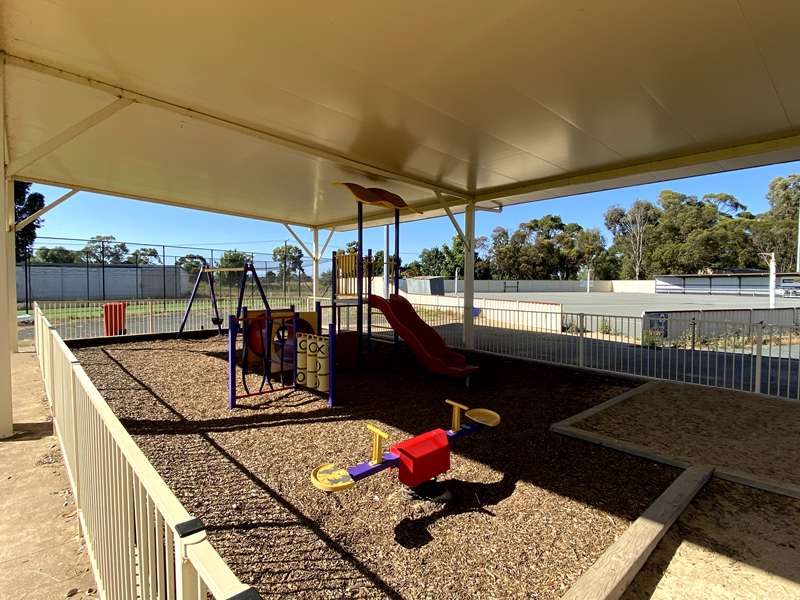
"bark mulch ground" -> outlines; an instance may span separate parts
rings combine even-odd
[[[482,369],[471,388],[424,373],[404,347],[397,351],[378,343],[361,370],[337,372],[339,406],[330,410],[322,399],[305,392],[283,392],[249,399],[246,406],[229,413],[226,406],[225,340],[142,341],[75,350],[93,381],[185,507],[205,522],[211,541],[241,580],[255,585],[265,598],[298,594],[303,597],[482,598],[554,598],[560,596],[677,476],[674,469],[549,432],[549,425],[617,395],[633,386],[627,381],[565,369],[478,355],[471,357]],[[383,473],[363,481],[347,492],[328,496],[311,487],[309,471],[324,461],[346,466],[368,458],[370,439],[365,424],[374,423],[391,433],[390,443],[450,423],[445,398],[498,411],[504,420],[499,427],[459,441],[453,452],[451,469],[442,479],[454,496],[446,505],[406,500],[393,473]]]

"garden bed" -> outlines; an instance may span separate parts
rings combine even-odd
[[[471,388],[426,374],[402,346],[398,352],[378,342],[361,370],[337,372],[338,406],[329,410],[322,399],[305,392],[282,392],[250,399],[232,413],[226,409],[227,364],[224,338],[201,340],[147,340],[74,350],[92,380],[189,512],[202,518],[214,545],[241,580],[254,584],[264,597],[301,593],[304,597],[485,598],[554,598],[560,596],[678,475],[674,469],[549,432],[550,424],[616,396],[633,386],[626,380],[481,355],[471,357],[483,370]],[[325,495],[310,485],[309,472],[323,461],[345,466],[369,458],[368,421],[390,432],[390,443],[450,423],[445,398],[498,411],[504,419],[500,426],[456,442],[450,471],[441,479],[454,496],[446,505],[406,500],[394,473],[381,473],[338,495]]]

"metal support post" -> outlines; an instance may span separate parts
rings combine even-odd
[[[105,300],[106,298],[105,272],[105,241],[101,239],[101,291],[102,299]]]
[[[371,353],[371,339],[372,331],[371,310],[369,300],[369,298],[372,294],[372,281],[373,273],[372,254],[372,250],[368,248],[367,255],[367,301],[366,306],[367,310],[366,314],[367,328],[367,351]]]
[[[162,245],[162,271],[163,303],[165,312],[167,308],[166,297],[166,254],[165,247],[166,246]]]
[[[356,274],[357,280],[356,290],[357,296],[356,317],[357,321],[356,328],[358,339],[358,350],[357,354],[359,363],[360,364],[363,348],[363,342],[362,338],[363,332],[363,280],[364,276],[363,261],[363,205],[360,201],[357,205],[358,228],[357,243],[357,254],[356,258],[357,262]]]
[[[389,280],[390,272],[390,227],[388,224],[385,226],[384,253],[383,278],[383,294],[384,298],[389,299],[390,282]]]
[[[473,202],[466,206],[465,213],[465,227],[464,229],[465,241],[463,293],[464,300],[463,323],[463,341],[465,349],[472,349],[474,346],[474,328],[473,317],[474,295],[474,250],[475,228],[475,207]]]
[[[319,271],[320,263],[319,234],[319,229],[314,226],[313,231],[312,248],[313,252],[312,261],[313,259],[312,269],[312,295],[315,301],[317,300],[319,288]]]
[[[754,380],[752,389],[756,393],[761,393],[762,365],[763,342],[764,330],[764,325],[763,321],[757,324],[756,350],[755,355]]]
[[[7,255],[10,247],[8,240],[13,238],[13,233],[7,231],[7,225],[11,223],[13,211],[9,209],[13,206],[13,190],[11,180],[6,179],[5,165],[9,159],[5,154],[5,128],[6,120],[4,110],[5,57],[0,56],[0,221],[4,226],[5,238],[0,246],[0,291],[0,315],[10,315],[13,306],[9,306],[9,296],[6,292],[11,285],[9,271],[6,266],[13,259]],[[14,350],[11,341],[11,324],[8,318],[0,318],[0,439],[13,435],[13,424],[11,382],[11,354]],[[13,322],[16,324],[16,314]]]

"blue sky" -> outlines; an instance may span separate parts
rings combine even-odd
[[[78,238],[86,238],[96,235],[113,235],[119,240],[157,244],[199,245],[269,253],[289,236],[283,226],[264,222],[82,192],[46,215],[38,236]],[[699,196],[708,193],[728,192],[734,195],[754,213],[765,211],[768,207],[765,195],[769,181],[775,177],[800,172],[800,161],[782,164],[568,197],[508,207],[501,214],[478,213],[476,220],[476,235],[488,235],[498,225],[514,230],[519,223],[550,213],[560,215],[565,222],[574,221],[587,228],[599,227],[609,241],[610,236],[603,226],[603,213],[612,205],[628,206],[638,199],[655,200],[661,190],[668,189]],[[424,248],[443,243],[452,238],[453,230],[446,217],[401,225],[401,253],[405,261],[410,260]],[[383,228],[365,230],[365,246],[378,250],[383,247]],[[64,190],[36,184],[34,189],[43,193],[48,203],[58,197]],[[355,231],[335,235],[329,249],[336,249],[355,237]],[[41,240],[40,245],[56,245],[48,240]],[[303,237],[310,242],[310,232]]]

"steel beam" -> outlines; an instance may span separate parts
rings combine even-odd
[[[37,211],[28,217],[14,224],[12,229],[15,231],[20,231],[33,222],[51,210],[64,202],[79,192],[80,190],[76,189],[72,189],[38,211]]]
[[[302,240],[296,233],[289,224],[284,224],[285,229],[293,236],[305,253],[313,258],[315,255],[306,245]]]
[[[471,198],[470,194],[462,190],[422,178],[411,176],[348,157],[334,150],[296,138],[284,133],[187,106],[97,80],[84,75],[57,68],[40,62],[6,53],[7,64],[37,72],[104,91],[114,96],[173,112],[190,118],[289,148],[311,156],[321,158],[367,173],[377,175],[424,189],[433,189],[456,197]]]
[[[13,177],[21,171],[96,125],[104,121],[124,108],[133,103],[133,99],[125,98],[119,98],[108,105],[69,127],[25,154],[16,158],[8,164],[6,176]]]
[[[446,213],[456,231],[458,235],[465,247],[467,246],[465,235],[459,224],[455,218],[451,210],[446,203],[440,194],[436,191],[436,196]]]

